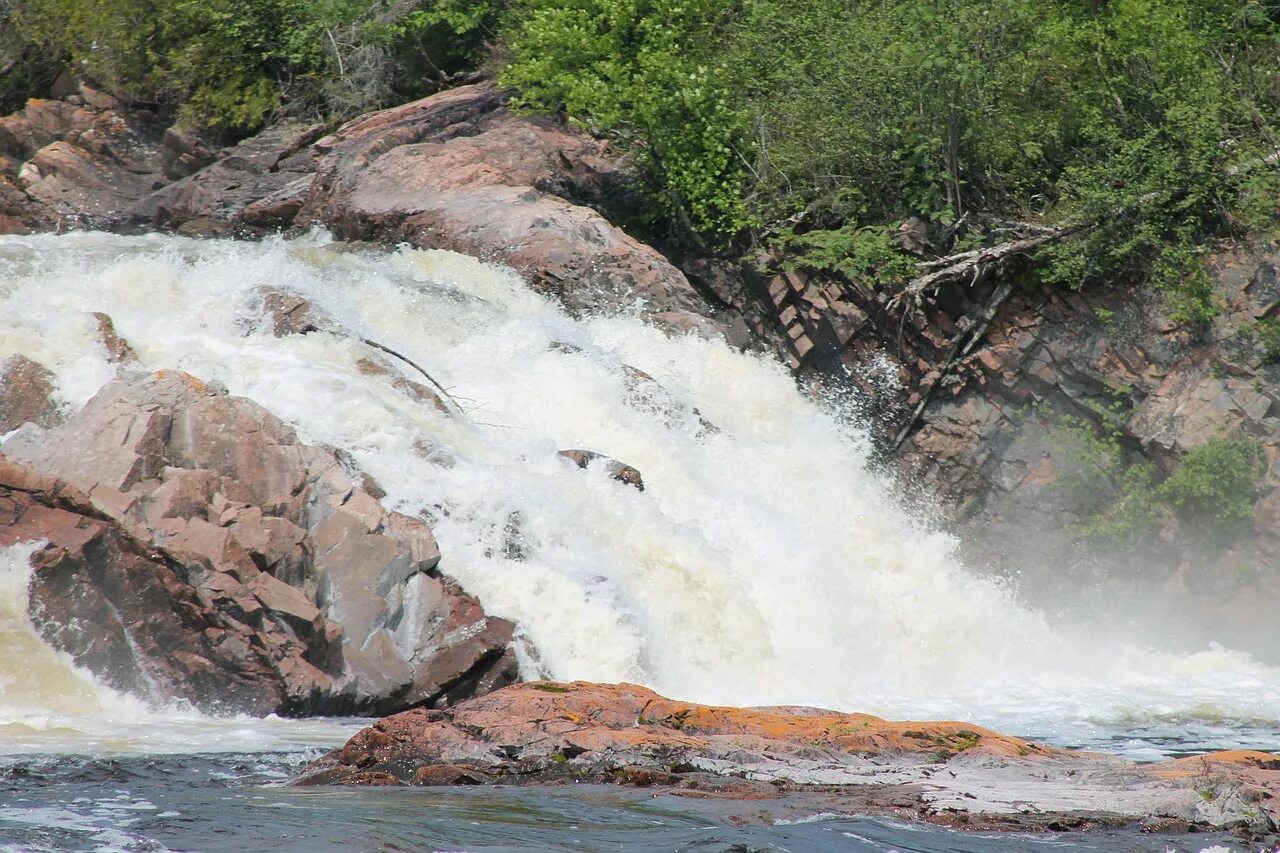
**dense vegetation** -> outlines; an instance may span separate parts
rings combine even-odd
[[[1039,275],[1072,288],[1120,277],[1148,280],[1168,293],[1171,314],[1192,328],[1211,319],[1216,303],[1198,261],[1210,240],[1272,225],[1277,172],[1266,159],[1280,144],[1280,8],[1257,0],[453,0],[0,0],[0,23],[48,54],[84,61],[90,73],[127,98],[175,107],[184,123],[236,134],[287,113],[340,117],[446,86],[457,72],[487,64],[530,110],[564,110],[579,123],[635,146],[656,212],[677,239],[729,254],[762,242],[784,246],[807,263],[886,283],[909,277],[916,265],[893,240],[893,228],[912,215],[927,223],[923,251],[938,255],[1067,226],[1072,235],[1038,246]]]
[[[462,0],[443,0],[433,3],[416,0],[5,0],[0,0],[0,28],[11,28],[47,55],[83,62],[91,76],[117,94],[137,102],[175,108],[187,126],[233,134],[254,131],[281,114],[340,117],[416,97],[447,85],[453,75],[477,65],[485,38],[493,38],[495,8]]]
[[[943,253],[1060,224],[1090,226],[1043,249],[1045,277],[1072,287],[1123,276],[1145,278],[1170,289],[1172,314],[1194,327],[1210,318],[1215,306],[1198,260],[1207,240],[1240,228],[1271,226],[1276,173],[1261,163],[1277,146],[1275,119],[1280,91],[1280,10],[1251,0],[804,0],[523,0],[507,37],[513,52],[505,73],[529,104],[546,107],[561,103],[589,124],[638,135],[659,195],[675,216],[705,234],[740,240],[744,232],[790,243],[812,262],[855,274],[900,277],[907,269],[893,251],[888,229],[913,214],[935,222],[934,251]]]

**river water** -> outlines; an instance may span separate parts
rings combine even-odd
[[[637,682],[682,699],[739,704],[810,704],[900,718],[958,718],[1061,745],[1102,749],[1142,760],[1225,747],[1280,749],[1280,671],[1217,645],[1190,654],[1083,614],[1051,621],[1020,603],[1018,589],[967,570],[954,556],[954,542],[904,509],[893,483],[871,468],[854,401],[803,397],[781,365],[693,335],[673,337],[628,317],[572,319],[506,269],[448,252],[344,247],[319,234],[252,244],[99,234],[0,238],[0,359],[19,351],[52,369],[64,405],[78,408],[113,374],[89,311],[106,311],[139,355],[141,369],[180,368],[254,399],[296,426],[305,440],[343,447],[384,486],[393,507],[429,516],[445,556],[442,565],[495,614],[515,619],[531,653],[522,660],[526,676]],[[779,815],[605,789],[465,792],[303,791],[280,787],[300,763],[353,734],[360,721],[217,719],[109,693],[40,642],[25,619],[26,546],[0,551],[0,840],[21,849],[659,849],[922,850],[1011,850],[1082,844],[1080,839],[1003,840],[846,818],[792,824]],[[450,417],[414,404],[356,366],[370,351],[360,336],[390,346],[427,368],[467,410],[466,418]],[[254,323],[261,284],[306,295],[349,332],[276,338]],[[556,458],[562,448],[594,449],[637,466],[645,476],[644,493]],[[1095,849],[1198,850],[1223,839],[1098,838]],[[654,376],[663,389],[628,382],[626,364]],[[519,548],[510,548],[512,520],[518,518]]]

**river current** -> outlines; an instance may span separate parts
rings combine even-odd
[[[383,486],[394,509],[428,514],[444,555],[442,565],[493,613],[516,620],[528,649],[522,663],[527,676],[643,683],[674,698],[736,704],[809,704],[899,718],[958,718],[1059,745],[1106,750],[1142,761],[1224,747],[1280,749],[1280,671],[1219,645],[1188,653],[1083,614],[1051,620],[1022,603],[1016,586],[971,572],[954,557],[955,542],[903,507],[894,484],[873,468],[853,401],[806,398],[780,364],[695,335],[669,335],[630,317],[571,318],[508,270],[449,252],[346,247],[320,234],[254,243],[90,234],[0,238],[0,360],[20,352],[53,370],[61,403],[78,408],[113,375],[89,312],[106,311],[139,355],[139,369],[179,368],[256,400],[297,427],[302,439],[342,447]],[[28,546],[0,550],[0,850],[626,849],[1013,850],[1086,844],[1104,850],[1235,849],[1228,839],[995,839],[843,817],[794,824],[781,815],[605,789],[518,791],[301,791],[281,786],[302,762],[339,743],[362,724],[353,720],[208,719],[188,709],[112,694],[42,643],[24,616]],[[429,370],[466,409],[463,419],[423,408],[359,371],[364,337],[391,347]],[[349,331],[277,338],[254,324],[262,284],[299,292]],[[563,447],[597,450],[640,468],[647,484],[643,494],[610,479],[601,468],[580,472],[555,456]],[[625,364],[651,374],[663,387],[629,383]],[[512,518],[519,519],[519,555],[509,547]]]

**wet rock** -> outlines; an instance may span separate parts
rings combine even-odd
[[[716,433],[720,430],[701,415],[697,408],[685,404],[674,394],[649,374],[625,363],[622,367],[628,402],[634,407],[655,412],[663,417],[669,425],[676,423],[688,417],[695,419],[698,424],[699,431],[703,433]]]
[[[137,362],[137,357],[127,340],[117,334],[112,318],[108,314],[101,312],[91,312],[98,326],[99,336],[107,353],[108,362],[119,363]]]
[[[1,541],[44,540],[32,586],[32,615],[44,638],[117,687],[157,698],[182,697],[207,710],[298,713],[380,712],[411,704],[444,705],[516,680],[511,623],[486,616],[479,604],[435,571],[440,553],[426,523],[385,509],[335,451],[300,443],[293,429],[253,403],[176,371],[112,381],[77,414],[58,426],[18,431],[0,447]]]
[[[45,428],[56,425],[61,419],[60,410],[54,398],[53,374],[41,365],[21,355],[15,355],[0,363],[0,436],[29,422]]]
[[[1159,819],[1199,826],[1250,825],[1266,832],[1277,816],[1280,788],[1280,756],[1246,751],[1220,753],[1152,765],[1139,765],[1109,756],[1050,748],[959,722],[891,722],[872,716],[798,707],[727,708],[672,701],[636,685],[536,682],[509,687],[445,710],[413,710],[382,719],[306,769],[299,784],[390,784],[423,785],[601,782],[757,799],[789,797],[791,803],[806,802],[810,811],[909,813],[944,823],[983,828],[1028,828],[1008,816],[1032,811],[1038,828],[1065,831]]]
[[[314,145],[319,172],[298,221],[324,223],[346,238],[406,240],[420,246],[450,249],[504,262],[525,274],[534,287],[554,295],[573,311],[630,311],[639,302],[644,316],[690,327],[705,327],[707,306],[681,272],[651,248],[635,241],[596,211],[626,206],[631,173],[608,156],[604,143],[547,119],[516,116],[505,109],[506,93],[482,85],[459,87],[407,105],[357,118]]]
[[[299,295],[264,285],[253,292],[253,300],[261,300],[260,311],[265,320],[269,321],[272,333],[277,337],[321,331],[336,332],[340,330],[338,323],[327,313]]]
[[[392,387],[418,403],[429,406],[443,413],[449,414],[449,409],[440,395],[422,383],[407,378],[384,359],[374,356],[361,358],[357,363],[357,368],[363,375],[385,377],[389,379]]]
[[[571,461],[578,467],[585,470],[592,464],[598,461],[604,465],[605,469],[613,479],[635,487],[640,491],[644,491],[644,486],[641,474],[636,468],[593,451],[573,449],[559,451],[558,455]]]

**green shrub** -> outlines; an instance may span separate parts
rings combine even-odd
[[[520,90],[519,103],[527,107],[553,110],[562,107],[597,127],[637,135],[637,151],[650,178],[653,195],[673,219],[707,234],[732,234],[748,225],[743,158],[745,115],[740,93],[733,91],[717,49],[728,4],[725,0],[524,0],[517,7],[520,22],[510,43],[511,61],[500,79]]]
[[[886,265],[864,262],[867,239],[911,215],[965,225],[954,232],[973,246],[1004,239],[1004,220],[1094,225],[1040,253],[1045,279],[1072,287],[1116,279],[1149,280],[1164,293],[1171,317],[1195,331],[1207,324],[1219,307],[1200,265],[1207,244],[1221,233],[1273,223],[1276,170],[1258,165],[1279,139],[1273,117],[1280,113],[1280,35],[1274,7],[1252,0],[1060,0],[1050,3],[995,0],[517,0],[507,39],[511,54],[503,79],[519,87],[526,107],[567,110],[592,126],[636,141],[657,198],[676,219],[739,249],[755,238],[787,240],[828,267],[875,275]]]
[[[1255,499],[1265,460],[1261,447],[1254,439],[1244,437],[1228,438],[1216,437],[1187,452],[1171,475],[1155,489],[1156,499],[1187,523],[1225,533],[1238,528],[1253,518]]]
[[[373,4],[362,0],[21,0],[12,0],[12,24],[29,40],[51,54],[85,62],[91,74],[114,92],[131,100],[178,108],[180,121],[190,126],[242,133],[256,129],[281,112],[313,116],[340,116],[436,89],[449,74],[475,63],[483,40],[490,37],[501,7],[493,0],[390,0]]]

